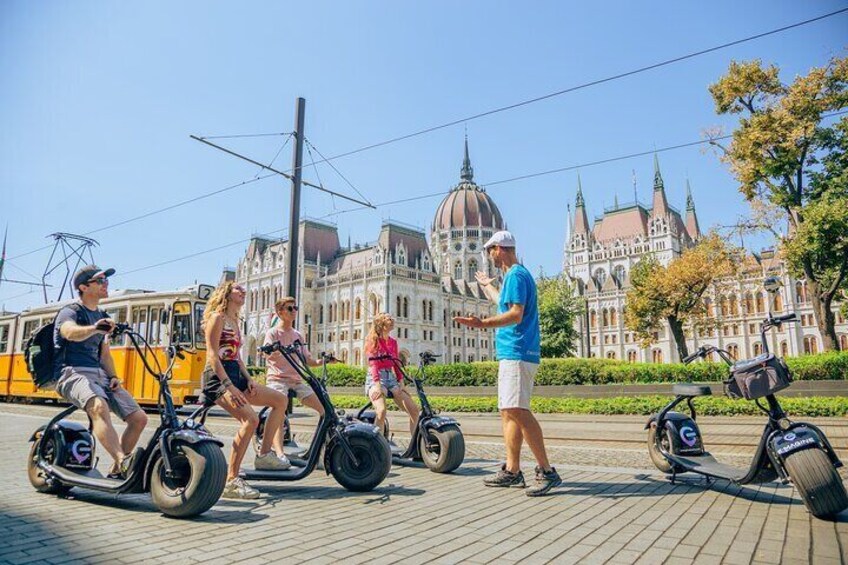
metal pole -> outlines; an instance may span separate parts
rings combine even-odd
[[[287,295],[297,298],[299,235],[300,201],[301,193],[305,106],[305,98],[298,97],[296,103],[295,129],[293,133],[296,141],[293,148],[290,211],[289,234],[288,280],[287,287]]]

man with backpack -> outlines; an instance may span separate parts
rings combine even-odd
[[[75,272],[73,284],[78,293],[79,301],[64,307],[58,312],[54,324],[54,353],[55,373],[57,377],[56,390],[64,399],[85,410],[91,419],[93,434],[111,456],[114,461],[109,478],[126,478],[133,465],[134,449],[147,422],[147,417],[133,397],[123,388],[116,373],[107,337],[115,329],[115,324],[104,310],[99,309],[99,302],[108,296],[108,277],[114,274],[114,268],[102,270],[94,265],[88,265]],[[110,409],[128,425],[120,439],[111,421]]]

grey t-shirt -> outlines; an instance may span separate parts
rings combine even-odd
[[[55,362],[58,369],[68,366],[89,367],[100,367],[100,348],[105,337],[101,334],[96,334],[81,342],[68,341],[61,336],[60,331],[62,324],[68,321],[74,321],[80,326],[88,326],[96,324],[99,320],[110,317],[104,310],[90,310],[80,303],[62,307],[57,315],[54,325]]]

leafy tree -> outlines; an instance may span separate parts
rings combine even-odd
[[[553,277],[547,277],[542,273],[537,280],[538,305],[540,322],[541,338],[541,355],[546,358],[574,356],[574,345],[579,338],[574,322],[583,311],[583,305],[567,275],[562,273]]]
[[[794,276],[806,279],[813,309],[826,351],[840,348],[834,329],[833,301],[845,284],[848,267],[848,248],[843,215],[830,216],[826,211],[844,211],[848,180],[846,149],[848,145],[848,116],[829,126],[823,125],[827,114],[848,107],[848,58],[833,58],[826,67],[812,69],[806,76],[799,76],[790,84],[782,84],[777,66],[764,67],[759,60],[731,64],[727,74],[709,88],[719,115],[741,115],[728,147],[712,140],[740,184],[740,190],[749,202],[763,204],[779,209],[789,225],[788,234],[780,234],[774,227],[775,217],[757,227],[770,229],[782,243],[789,267]]]
[[[651,256],[646,257],[634,266],[630,275],[631,287],[626,296],[625,325],[639,338],[645,347],[656,341],[654,334],[662,328],[664,323],[668,323],[680,360],[689,354],[685,336],[684,326],[701,327],[711,324],[703,299],[705,292],[720,280],[733,272],[734,262],[731,253],[722,239],[717,234],[710,234],[665,266]]]

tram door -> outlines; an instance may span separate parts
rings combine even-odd
[[[134,331],[146,338],[154,352],[147,352],[147,359],[152,368],[158,370],[155,358],[163,370],[166,366],[167,361],[163,348],[163,344],[167,338],[166,332],[161,323],[164,304],[132,306],[130,322]],[[128,342],[127,354],[129,358],[128,369],[127,389],[137,400],[142,401],[146,404],[156,404],[159,388],[155,378],[147,372],[141,359]]]

